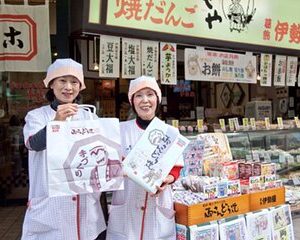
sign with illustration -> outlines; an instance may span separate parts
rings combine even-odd
[[[188,144],[189,140],[180,134],[177,129],[165,123],[157,118],[154,118],[134,147],[125,158],[123,162],[123,170],[126,175],[149,192],[156,193],[157,189],[156,186],[160,186],[171,170],[176,163],[178,159],[182,160],[181,155]]]
[[[293,7],[296,3],[292,0],[266,0],[262,1],[256,0],[206,0],[202,1],[196,0],[173,0],[167,1],[153,0],[129,1],[109,0],[107,8],[107,17],[106,22],[108,25],[161,32],[208,39],[213,39],[259,45],[293,49],[300,49],[300,40],[297,28],[300,18],[297,7]],[[90,0],[91,3],[97,0]]]
[[[196,49],[186,48],[184,54],[185,79],[190,80],[209,81],[226,82],[249,83],[256,83],[257,74],[256,63],[256,57],[251,54],[242,54],[212,51],[201,49]]]
[[[160,76],[161,84],[170,85],[176,85],[177,81],[177,49],[176,44],[172,43],[160,42]]]
[[[260,69],[260,78],[261,76],[260,85],[263,86],[272,86],[272,54],[261,54]]]

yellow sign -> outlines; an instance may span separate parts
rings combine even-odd
[[[294,49],[300,49],[300,40],[297,27],[300,23],[299,4],[296,0],[242,0],[238,1],[226,0],[201,1],[197,0],[173,0],[165,1],[155,0],[125,1],[109,0],[107,3],[107,17],[106,21],[107,25],[151,31],[175,34],[208,39],[215,39],[225,41],[245,43],[249,44]],[[90,0],[91,3],[98,0]]]

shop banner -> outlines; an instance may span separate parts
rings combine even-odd
[[[177,48],[176,44],[172,43],[168,43],[162,42],[160,44],[160,76],[161,84],[170,85],[176,85],[177,83]]]
[[[221,52],[204,50],[205,49],[192,49],[186,48],[184,53],[185,77],[186,80],[208,81],[225,82],[248,83],[256,83],[257,72],[256,67],[256,57],[251,54],[246,54],[246,55],[234,53]]]
[[[270,54],[261,54],[260,69],[260,75],[261,79],[260,82],[260,86],[272,86],[272,55]]]
[[[298,62],[298,57],[289,56],[287,57],[287,61],[286,78],[287,86],[295,86],[296,82],[296,78]]]
[[[50,45],[49,20],[49,13],[48,2],[44,5],[38,5],[34,6],[30,5],[6,5],[3,0],[0,9],[0,27],[1,31],[0,55],[0,71],[17,72],[45,72],[51,62]]]
[[[296,49],[300,50],[300,40],[297,28],[300,21],[299,8],[299,3],[294,0],[241,0],[237,1],[229,0],[188,0],[184,1],[180,0],[172,0],[168,1],[152,0],[129,1],[109,0],[107,6],[107,16],[106,23],[109,25],[160,32],[200,38],[221,40],[225,41],[283,48]],[[89,0],[93,2],[98,0]]]
[[[120,38],[118,37],[102,35],[100,37],[100,55],[99,72],[99,76],[102,77],[106,77],[119,78],[120,58]]]
[[[142,48],[142,75],[151,76],[156,78],[154,79],[158,79],[158,75],[159,55],[159,42],[153,41],[151,41],[141,40]]]
[[[141,51],[140,46],[142,41],[138,39],[122,38],[122,78],[136,78],[140,76],[141,74]]]
[[[286,68],[286,56],[278,55],[276,55],[275,60],[274,77],[274,86],[285,86]]]

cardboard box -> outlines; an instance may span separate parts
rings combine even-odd
[[[255,118],[257,120],[263,120],[267,117],[270,119],[272,119],[272,105],[271,101],[250,101],[252,102],[248,102],[245,107],[245,117],[251,118]]]

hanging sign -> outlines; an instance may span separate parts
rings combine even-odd
[[[1,41],[0,44],[0,71],[19,72],[45,72],[51,62],[50,45],[49,20],[49,11],[48,4],[32,6],[33,5],[7,5],[2,2],[0,9],[0,27],[1,31],[0,36]]]
[[[298,58],[296,57],[288,56],[287,59],[286,77],[287,86],[295,86],[296,80],[297,69],[298,63]]]
[[[285,86],[286,68],[286,56],[278,55],[276,55],[275,61],[274,78],[274,86]]]
[[[252,83],[256,83],[256,57],[248,54],[244,55],[242,54],[222,52],[203,50],[205,49],[192,49],[186,48],[184,53],[185,77],[186,80],[208,81],[225,82]]]
[[[160,74],[161,84],[172,85],[176,85],[177,83],[177,58],[176,53],[177,51],[176,44],[172,43],[161,42],[160,45]]]
[[[159,53],[159,43],[155,41],[153,41],[141,40],[142,48],[142,75],[151,76],[156,78],[154,79],[158,79],[158,73]]]
[[[260,71],[260,78],[261,76],[260,85],[263,86],[271,86],[272,84],[272,55],[270,54],[261,54]]]
[[[136,78],[140,76],[141,74],[141,55],[140,50],[141,52],[140,45],[140,40],[136,39],[122,38],[122,77],[125,78]]]
[[[100,40],[100,51],[99,76],[102,77],[110,77],[119,78],[120,52],[120,38],[118,37],[111,36],[101,35]]]

